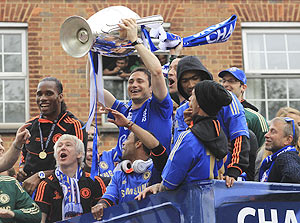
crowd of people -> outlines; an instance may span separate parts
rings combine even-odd
[[[36,100],[40,113],[18,129],[15,139],[6,153],[0,139],[0,173],[11,169],[21,154],[20,165],[15,177],[0,176],[1,193],[0,216],[1,222],[52,222],[66,219],[91,212],[98,221],[102,218],[105,208],[135,199],[140,200],[148,194],[168,190],[174,190],[184,184],[202,180],[215,179],[223,180],[228,188],[233,187],[236,180],[289,183],[300,183],[299,131],[300,111],[290,108],[282,108],[274,119],[270,121],[270,127],[257,108],[244,99],[244,93],[247,87],[247,79],[243,71],[235,67],[229,68],[219,73],[221,84],[213,80],[213,76],[196,56],[180,56],[182,44],[171,50],[167,87],[160,60],[156,56],[137,40],[137,25],[134,19],[126,19],[118,26],[127,33],[127,37],[133,44],[145,67],[139,67],[128,73],[123,69],[128,61],[121,59],[116,62],[118,69],[105,70],[106,75],[118,74],[128,78],[128,94],[131,100],[127,104],[118,100],[108,91],[104,90],[105,108],[103,104],[100,113],[108,113],[108,120],[119,127],[119,136],[115,147],[98,155],[98,166],[97,175],[93,181],[90,174],[92,164],[95,126],[91,126],[88,132],[83,128],[83,122],[79,120],[68,110],[64,100],[62,83],[54,77],[45,78],[37,85]],[[96,135],[98,143],[100,138]]]

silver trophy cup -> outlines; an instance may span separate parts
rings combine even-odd
[[[123,57],[129,55],[134,51],[134,47],[132,46],[130,41],[126,39],[126,33],[120,31],[118,24],[121,23],[121,19],[132,18],[136,19],[138,25],[162,24],[163,20],[162,16],[158,15],[151,16],[142,18],[134,12],[128,8],[123,6],[112,6],[99,11],[87,20],[79,16],[72,16],[66,19],[62,25],[60,31],[60,41],[63,48],[70,56],[77,58],[82,57],[87,54],[90,50],[101,54],[102,55],[112,57]]]

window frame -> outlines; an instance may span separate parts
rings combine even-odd
[[[105,86],[104,81],[107,80],[121,80],[123,83],[123,96],[126,96],[127,92],[127,86],[126,82],[129,80],[125,78],[126,79],[116,76],[103,76],[103,81],[104,89],[106,89]],[[107,114],[102,114],[101,117],[101,127],[106,128],[110,128],[115,129],[118,127],[115,124],[105,121],[107,116]],[[126,103],[128,103],[130,99],[128,100],[124,99],[126,100],[115,99]]]
[[[265,110],[266,114],[265,118],[269,121],[269,110],[268,103],[273,102],[282,101],[286,103],[288,107],[292,101],[300,101],[300,99],[290,98],[289,96],[288,83],[288,79],[300,79],[300,69],[295,69],[273,70],[269,69],[261,70],[253,70],[249,69],[248,47],[247,42],[247,34],[252,33],[260,34],[279,33],[285,34],[292,33],[300,33],[300,22],[241,22],[242,32],[242,38],[243,60],[244,69],[247,79],[264,79],[264,98],[247,98],[247,89],[245,93],[245,98],[250,101],[263,102],[265,103]],[[286,98],[280,99],[267,98],[267,84],[266,79],[286,79]]]
[[[257,74],[257,73],[270,75],[268,74],[281,74],[285,73],[290,74],[298,74],[300,73],[300,69],[287,69],[281,70],[277,69],[251,70],[249,67],[248,49],[247,40],[247,34],[251,33],[255,33],[264,35],[265,34],[280,33],[284,34],[293,33],[299,33],[300,35],[300,22],[261,22],[255,23],[257,22],[252,22],[248,23],[244,22],[241,24],[242,28],[242,45],[243,51],[244,69],[245,73],[252,74]]]
[[[5,80],[24,80],[25,104],[25,123],[29,118],[29,81],[28,58],[28,29],[27,31],[28,24],[26,23],[3,22],[0,22],[0,33],[7,34],[21,34],[21,48],[22,64],[22,68],[21,72],[0,72],[0,79]],[[7,123],[3,122],[5,123],[0,123],[0,128],[1,132],[15,132],[16,129],[20,127],[24,123],[14,122]],[[4,59],[1,61],[3,67]],[[1,43],[3,47],[3,37]],[[2,102],[4,104],[4,98]],[[5,90],[3,87],[3,91]]]

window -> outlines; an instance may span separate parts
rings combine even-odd
[[[28,118],[28,94],[27,85],[28,87],[27,73],[26,30],[27,24],[19,23],[0,23],[0,128],[2,129],[17,128],[20,123],[24,123]]]
[[[242,23],[242,27],[244,60],[244,66],[246,75],[248,80],[247,84],[248,88],[245,95],[248,101],[256,105],[267,120],[273,119],[279,109],[284,106],[289,106],[300,110],[300,93],[297,89],[300,84],[300,23]]]

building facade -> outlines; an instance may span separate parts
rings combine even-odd
[[[290,106],[300,109],[300,93],[297,89],[300,79],[300,1],[296,0],[153,0],[38,0],[1,0],[0,5],[0,133],[7,149],[12,141],[17,128],[27,120],[39,113],[35,100],[35,93],[38,82],[45,77],[50,76],[56,77],[62,81],[64,88],[64,97],[69,110],[83,121],[87,121],[89,106],[89,92],[86,72],[87,56],[80,58],[74,58],[66,54],[61,46],[59,34],[61,25],[68,16],[78,15],[87,19],[93,14],[106,7],[117,5],[123,5],[138,13],[141,17],[158,14],[163,16],[164,22],[168,23],[170,32],[177,34],[183,37],[191,35],[201,31],[228,18],[233,14],[237,15],[236,27],[230,39],[224,43],[213,44],[184,49],[182,53],[186,55],[197,55],[217,80],[218,72],[233,66],[243,69],[248,77],[248,87],[246,98],[257,106],[267,119],[272,119],[279,108],[283,106]],[[117,128],[107,123],[104,118],[100,123],[101,143],[101,149],[109,149],[115,146],[118,134]],[[126,100],[126,81],[120,78],[110,77],[105,80],[104,87],[113,88],[118,98]]]

